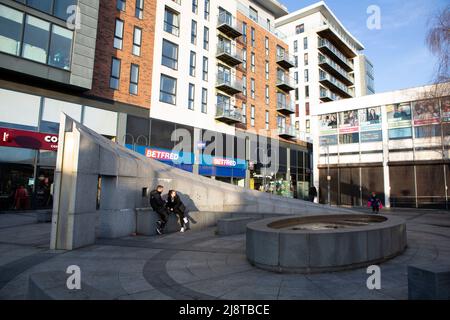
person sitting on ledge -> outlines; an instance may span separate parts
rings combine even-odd
[[[162,199],[161,195],[163,191],[164,187],[162,185],[158,185],[155,190],[151,191],[150,196],[150,204],[153,210],[158,214],[160,218],[157,222],[156,232],[160,235],[164,232],[164,228],[168,220],[168,212],[166,206],[166,202]]]
[[[186,207],[185,206],[181,200],[179,196],[175,190],[169,190],[167,203],[167,207],[169,211],[174,213],[178,215],[181,226],[180,232],[184,232],[186,229],[186,224],[188,223],[188,219],[185,216]]]

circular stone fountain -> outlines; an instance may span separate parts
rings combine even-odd
[[[406,247],[406,230],[405,221],[399,217],[391,216],[360,214],[334,214],[329,215],[292,216],[266,219],[254,222],[248,224],[246,234],[246,251],[247,257],[251,264],[267,270],[279,272],[288,272],[310,273],[334,271],[356,268],[382,262],[403,252]]]

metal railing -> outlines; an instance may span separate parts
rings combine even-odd
[[[242,91],[243,89],[243,85],[242,80],[232,75],[225,73],[220,73],[220,72],[216,74],[216,86],[223,86],[223,85]]]
[[[318,47],[326,47],[332,52],[343,62],[348,66],[352,69],[354,65],[352,60],[347,58],[343,53],[334,46],[331,42],[326,39],[318,37]]]
[[[218,56],[224,54],[226,54],[240,61],[244,61],[243,60],[242,50],[238,48],[233,44],[224,42],[222,41],[223,42],[218,42],[216,49],[216,55]]]
[[[243,120],[242,112],[229,103],[218,103],[216,106],[216,118],[225,118],[232,119],[238,122],[242,122]]]

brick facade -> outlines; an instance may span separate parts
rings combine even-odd
[[[259,134],[261,129],[265,131],[265,113],[269,110],[269,130],[277,130],[277,116],[282,114],[277,113],[277,93],[279,90],[276,85],[277,77],[277,70],[278,66],[276,56],[276,50],[277,46],[283,47],[288,53],[288,45],[254,21],[239,12],[237,12],[237,20],[247,23],[247,42],[243,43],[243,36],[238,39],[239,48],[246,48],[247,52],[247,67],[245,71],[241,65],[237,70],[237,75],[240,79],[245,74],[247,78],[247,97],[240,97],[237,104],[240,108],[243,102],[247,104],[247,111],[246,113],[247,123],[243,125],[237,125],[237,129],[255,129]],[[255,105],[255,127],[250,126],[251,106]],[[251,79],[255,78],[255,100],[251,96]],[[255,28],[255,48],[251,44],[251,28]],[[252,51],[255,55],[255,73],[251,69],[251,55]],[[269,80],[266,80],[265,73],[265,64],[267,60],[269,63]],[[269,87],[269,104],[266,104],[265,97],[265,89],[267,84]],[[269,55],[266,55],[265,42],[266,36],[269,40]],[[290,117],[286,116],[286,125],[290,124]],[[280,138],[280,140],[291,141]],[[287,101],[290,101],[289,94]],[[268,131],[265,132],[269,135]]]
[[[99,18],[94,70],[93,87],[87,94],[109,100],[121,102],[143,108],[150,108],[152,79],[154,39],[155,27],[156,1],[145,1],[144,8],[143,19],[142,20],[135,17],[135,1],[126,1],[126,11],[119,11],[116,7],[116,1],[112,0],[100,0],[100,14]],[[109,84],[111,71],[112,57],[115,57],[121,60],[121,64],[119,90],[115,90],[111,89]],[[124,23],[123,46],[121,51],[113,47],[114,40],[115,23],[116,19],[121,19]],[[130,74],[131,64],[135,64],[139,65],[139,74],[138,95],[129,94]],[[142,32],[141,51],[140,57],[132,54],[134,26],[141,28]]]

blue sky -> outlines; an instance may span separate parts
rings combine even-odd
[[[432,81],[437,61],[427,48],[425,41],[428,21],[428,17],[447,4],[449,0],[327,0],[326,3],[344,25],[365,47],[365,53],[375,66],[375,86],[376,92],[382,92],[428,84]],[[381,11],[381,30],[368,30],[366,22],[369,16],[366,12],[369,5],[377,5]],[[279,0],[292,12],[309,5],[318,2],[313,0]]]

